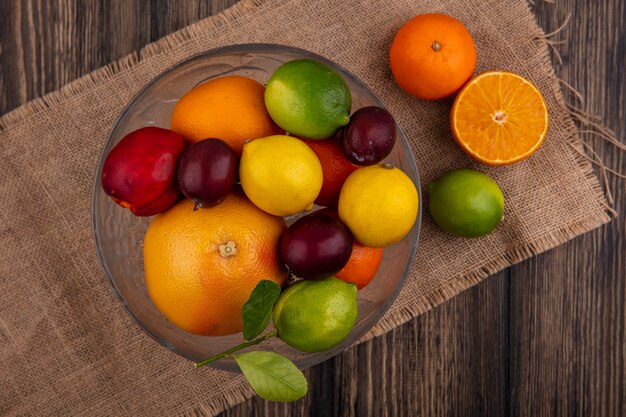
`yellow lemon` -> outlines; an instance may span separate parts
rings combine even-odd
[[[239,168],[241,186],[248,197],[257,207],[271,214],[279,216],[287,216],[303,210],[311,209],[322,187],[323,176],[321,163],[311,148],[302,141],[293,137],[282,135],[275,135],[250,141],[244,145]]]
[[[401,170],[390,164],[379,164],[357,169],[347,178],[341,190],[338,205],[339,217],[348,227],[359,242],[368,247],[384,247],[389,246],[401,240],[411,229],[416,219],[418,212],[418,193],[411,179]]]

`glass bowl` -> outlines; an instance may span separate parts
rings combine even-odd
[[[343,68],[323,57],[301,49],[271,44],[242,44],[215,49],[192,57],[163,72],[144,87],[124,109],[111,130],[102,150],[96,171],[92,199],[92,225],[97,252],[110,286],[128,313],[145,332],[168,349],[194,362],[217,354],[241,342],[242,334],[214,337],[190,334],[174,326],[158,311],[149,298],[144,281],[142,242],[150,219],[138,217],[114,203],[103,191],[101,185],[102,165],[107,154],[129,132],[145,126],[156,126],[169,128],[172,111],[178,100],[192,88],[210,79],[226,75],[241,75],[265,83],[275,69],[283,63],[294,59],[309,58],[321,61],[332,67],[342,75],[351,90],[353,111],[365,106],[374,105],[384,107],[383,103],[359,80]],[[276,338],[253,347],[253,349],[272,350],[290,358],[302,369],[312,366],[337,354],[356,342],[379,320],[397,296],[408,274],[417,246],[422,213],[420,184],[416,164],[402,130],[398,127],[396,144],[391,154],[386,158],[404,171],[414,182],[420,195],[418,217],[411,231],[402,241],[385,249],[380,269],[372,282],[358,293],[358,319],[352,331],[344,341],[330,350],[319,353],[306,353],[295,350]],[[233,359],[227,358],[210,364],[215,368],[231,371],[239,370]]]

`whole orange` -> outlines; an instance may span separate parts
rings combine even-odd
[[[424,14],[416,16],[403,25],[395,36],[390,49],[390,66],[394,77],[399,86],[413,96],[424,99],[440,99],[451,95],[460,89],[470,77],[476,68],[476,48],[471,34],[461,22],[446,14]]]
[[[321,206],[332,207],[337,207],[340,192],[343,184],[348,176],[359,167],[346,159],[336,138],[334,137],[324,140],[308,140],[302,139],[313,151],[319,159],[322,166],[323,176],[323,184],[315,203]]]
[[[194,203],[186,198],[167,211],[155,217],[149,225],[144,241],[144,264],[146,285],[149,295],[156,306],[173,324],[191,333],[215,336],[233,334],[242,330],[242,307],[259,281],[269,279],[281,285],[286,281],[286,273],[281,269],[277,257],[277,244],[285,225],[283,219],[265,213],[250,202],[240,190],[235,190],[217,207],[194,210]]]
[[[181,98],[174,109],[171,121],[171,129],[186,138],[188,142],[192,143],[209,138],[217,138],[226,141],[239,156],[246,140],[284,133],[271,119],[265,107],[264,98],[264,86],[258,82],[249,78],[241,76],[225,76],[210,80],[194,88]]]
[[[342,270],[334,275],[343,281],[356,284],[358,289],[361,289],[370,283],[375,276],[381,263],[383,254],[383,248],[375,248],[367,247],[354,240],[352,252],[351,256],[347,263]]]

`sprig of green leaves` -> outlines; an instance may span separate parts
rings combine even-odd
[[[270,332],[256,339],[253,339],[264,331],[268,324],[275,303],[280,295],[281,289],[274,281],[262,280],[257,285],[244,305],[242,312],[244,342],[219,354],[194,364],[199,367],[228,356],[234,357],[244,376],[258,395],[266,400],[285,402],[294,401],[306,395],[308,388],[308,383],[303,374],[291,360],[275,352],[263,351],[251,351],[236,355],[231,355],[236,351],[262,342],[277,335],[276,331]]]
[[[306,379],[302,373],[291,360],[277,353],[266,351],[251,351],[234,357],[244,375],[252,387],[259,396],[267,400],[287,402],[296,400],[306,395],[308,388],[308,384]]]
[[[243,317],[243,335],[245,340],[251,340],[260,334],[268,326],[273,307],[280,294],[281,290],[279,285],[272,281],[266,280],[262,280],[257,284],[246,303],[244,304],[242,313]]]

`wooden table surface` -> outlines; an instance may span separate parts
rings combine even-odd
[[[610,174],[607,180],[621,216],[608,225],[492,276],[446,303],[379,338],[363,344],[309,370],[310,391],[307,397],[293,404],[275,404],[255,398],[222,413],[221,416],[505,416],[626,416],[626,181]],[[166,1],[162,0],[96,0],[92,1],[0,0],[0,115],[59,87],[72,80],[140,48],[146,44],[234,4],[235,0]],[[556,65],[557,74],[586,96],[585,107],[623,139],[626,135],[626,10],[624,0],[559,0],[553,3],[535,0],[536,19],[547,33],[557,29],[571,12],[570,25],[554,39],[565,41],[557,47],[563,57],[563,65]],[[625,153],[595,137],[583,135],[608,166],[626,174]]]

